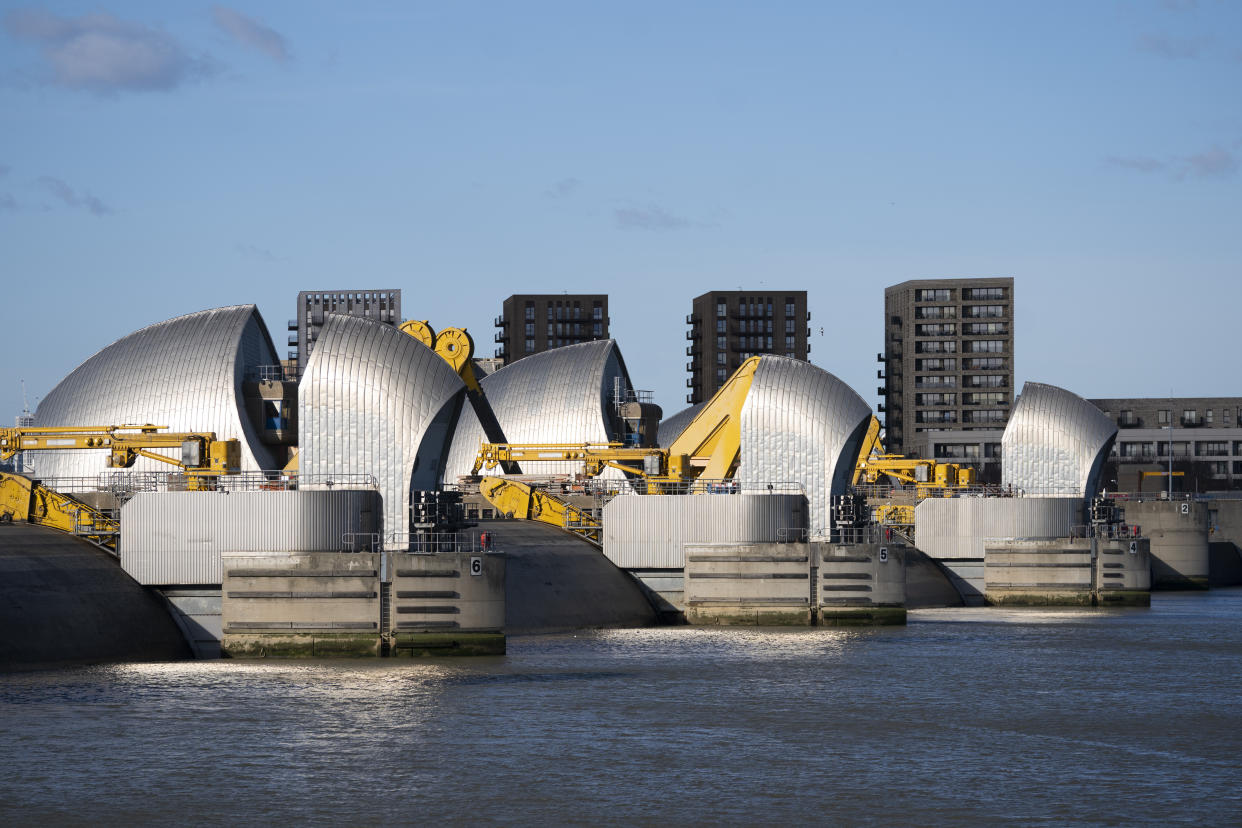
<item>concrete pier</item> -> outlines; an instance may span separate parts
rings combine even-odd
[[[684,609],[687,622],[708,625],[881,625],[905,623],[905,548],[896,544],[758,543],[750,544],[685,544]]]
[[[1049,606],[1065,605],[1150,606],[1150,550],[1148,539],[992,539],[985,541],[985,596],[988,603],[995,605]]]
[[[224,553],[222,655],[235,658],[420,656],[503,654],[505,650],[504,623],[505,558],[500,554],[457,552],[428,555],[373,553],[319,553],[260,556]]]
[[[1153,500],[1119,503],[1124,510],[1125,523],[1141,527],[1142,535],[1151,540],[1151,572],[1153,589],[1203,589],[1209,586],[1210,561],[1209,546],[1209,516],[1207,503],[1184,500],[1164,501]]]

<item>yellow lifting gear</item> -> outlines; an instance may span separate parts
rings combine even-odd
[[[49,489],[40,482],[21,475],[0,472],[0,523],[10,523],[18,520],[46,526],[82,537],[116,554],[120,523],[96,509],[68,495]]]
[[[489,404],[474,371],[473,364],[474,342],[465,328],[447,328],[437,333],[427,320],[407,320],[398,328],[431,349],[452,367],[466,385],[467,396],[488,440],[494,443],[506,442],[501,426]],[[502,466],[506,474],[520,474],[522,470],[514,463],[505,459]]]
[[[741,411],[762,356],[755,356],[746,360],[678,436],[667,449],[626,447],[619,443],[547,444],[512,444],[482,443],[472,473],[508,462],[582,461],[584,475],[593,478],[607,468],[615,468],[654,484],[649,491],[661,491],[660,484],[670,484],[670,492],[680,485],[699,478],[707,480],[730,479],[736,472],[740,459],[740,431]]]
[[[880,427],[878,419],[872,416],[857,462],[853,479],[854,486],[862,483],[875,484],[883,477],[891,477],[905,484],[914,484],[919,499],[976,485],[977,473],[973,467],[952,463],[941,463],[934,460],[885,454],[883,445],[879,437]]]
[[[0,428],[0,460],[6,460],[23,451],[99,449],[109,451],[108,466],[114,468],[131,468],[139,456],[178,467],[186,474],[189,488],[213,488],[216,477],[240,472],[240,442],[235,439],[219,440],[212,432],[166,432],[166,426],[142,425],[66,427],[28,427]],[[158,453],[155,449],[180,449],[180,459]]]
[[[517,481],[488,476],[481,479],[479,490],[481,495],[489,501],[505,517],[539,521],[565,529],[583,538],[598,548],[602,548],[602,525],[587,513],[560,499]]]

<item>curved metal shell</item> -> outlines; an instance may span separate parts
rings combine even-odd
[[[271,469],[283,465],[261,441],[258,430],[246,412],[242,383],[249,369],[280,362],[256,305],[238,305],[192,313],[145,327],[100,350],[63,379],[38,405],[35,422],[39,427],[113,425],[147,423],[166,426],[173,431],[213,432],[221,439],[240,439],[242,470]],[[26,460],[43,477],[93,477],[108,470],[106,451],[47,451],[27,453]],[[171,471],[172,466],[139,457],[133,471]]]
[[[445,455],[465,390],[464,382],[440,357],[415,338],[391,326],[352,316],[329,314],[299,385],[299,472],[305,475],[371,474],[376,478],[383,501],[383,535],[407,532],[410,490],[435,489],[440,483]]]
[[[765,354],[761,359],[742,410],[741,435],[741,459],[736,478],[744,484],[759,486],[768,482],[797,482],[803,486],[809,505],[809,534],[820,539],[829,534],[831,497],[846,493],[872,411],[864,399],[836,376],[809,363],[786,357]]]
[[[631,389],[630,380],[618,347],[614,340],[601,340],[561,347],[532,355],[506,366],[483,378],[480,384],[509,443],[566,443],[605,442],[620,439],[613,402],[615,383],[619,379],[622,392]],[[473,410],[467,404],[458,424],[444,478],[451,483],[457,476],[469,474],[485,434]],[[581,470],[581,465],[573,462],[548,462],[521,469],[525,475],[571,475]],[[504,476],[498,467],[487,474]]]
[[[1114,422],[1090,402],[1064,389],[1052,385],[1026,382],[1002,437],[1002,484],[1032,494],[1089,497],[1099,492],[1099,475],[1118,431]]]
[[[672,443],[708,403],[704,402],[690,406],[664,419],[659,423],[657,441],[660,448],[668,448]]]

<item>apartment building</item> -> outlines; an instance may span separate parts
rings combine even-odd
[[[503,303],[502,314],[493,321],[499,330],[495,335],[495,357],[508,364],[527,356],[554,348],[584,342],[609,338],[608,296],[604,294],[526,294],[509,296]]]

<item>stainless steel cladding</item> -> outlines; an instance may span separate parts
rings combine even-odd
[[[697,495],[623,495],[613,498],[604,508],[604,554],[619,567],[643,569],[679,569],[684,567],[683,544],[773,542],[786,538],[803,540],[806,524],[806,499],[800,495],[701,494]]]
[[[706,402],[690,406],[662,420],[659,425],[657,441],[660,448],[668,448],[672,443],[707,404]]]
[[[238,305],[193,313],[143,328],[100,350],[63,379],[38,405],[35,424],[41,427],[152,423],[178,431],[211,431],[222,439],[240,439],[242,469],[251,471],[282,466],[260,440],[259,431],[246,413],[242,384],[248,370],[280,361],[255,305]],[[107,470],[108,452],[99,451],[28,452],[26,459],[42,477],[92,477]],[[151,459],[138,458],[134,471],[169,471],[172,467]]]
[[[743,484],[756,485],[776,481],[801,483],[809,502],[809,528],[813,539],[829,535],[831,497],[847,491],[871,412],[865,400],[836,376],[809,363],[781,356],[763,355],[742,410],[741,437],[741,458],[737,477]]]
[[[408,505],[410,489],[435,489],[440,481],[448,442],[464,396],[465,384],[441,357],[411,336],[395,328],[359,317],[329,315],[299,385],[300,472],[318,477],[342,474],[370,474],[376,478],[384,504],[383,534],[408,532]]]
[[[600,340],[562,347],[531,355],[506,366],[479,381],[509,443],[564,443],[607,442],[620,437],[613,401],[615,382],[619,377],[621,391],[631,390],[629,377],[615,340]],[[472,409],[467,405],[458,423],[444,478],[451,483],[460,475],[469,474],[484,437],[482,427]],[[546,475],[570,475],[580,471],[580,464],[571,462],[549,462],[522,469],[525,474]],[[497,468],[487,473],[502,476],[504,470]]]
[[[1099,492],[1099,474],[1119,430],[1107,415],[1086,400],[1064,389],[1052,385],[1026,382],[1002,437],[1002,483],[1029,494],[1092,497]]]
[[[984,538],[1050,539],[1068,537],[1071,526],[1082,523],[1082,503],[1074,498],[1054,497],[1023,497],[1019,498],[926,498],[916,506],[917,548],[935,559],[984,558]]]
[[[226,552],[279,555],[297,552],[341,552],[347,534],[366,535],[376,532],[381,503],[375,490],[304,491],[172,492],[138,493],[122,507],[121,566],[140,584],[165,586],[214,585],[222,583],[221,553]]]

